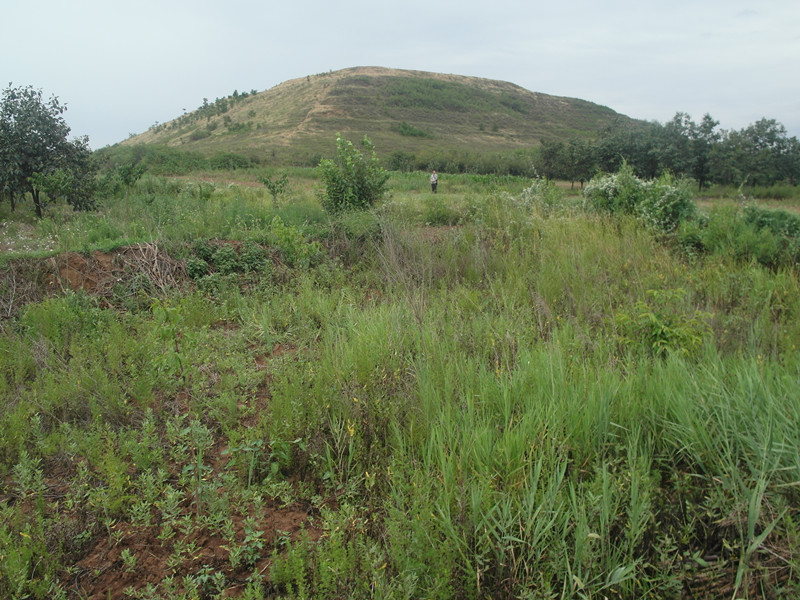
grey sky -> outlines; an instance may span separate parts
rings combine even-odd
[[[93,149],[113,144],[203,104],[236,91],[264,90],[289,79],[354,66],[380,66],[476,76],[513,82],[532,91],[593,101],[635,118],[667,122],[677,111],[688,112],[697,122],[708,112],[726,129],[740,129],[765,116],[785,124],[790,135],[800,136],[800,8],[798,0],[675,0],[671,1],[501,0],[490,2],[437,0],[384,3],[362,0],[319,1],[189,0],[142,0],[122,3],[111,0],[0,0],[0,85],[31,85],[67,103],[66,119],[74,135],[88,135]]]

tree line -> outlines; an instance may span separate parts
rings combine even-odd
[[[566,141],[542,140],[541,146],[502,153],[486,154],[457,151],[429,151],[419,155],[397,150],[387,155],[384,164],[388,169],[401,171],[433,169],[443,172],[525,176],[584,183],[600,172],[616,173],[622,164],[627,164],[639,178],[654,179],[666,173],[694,179],[701,190],[713,184],[731,185],[772,186],[778,184],[797,185],[800,178],[800,143],[796,137],[789,137],[785,127],[774,119],[762,119],[738,131],[718,129],[719,123],[707,113],[698,124],[687,114],[679,112],[668,123],[620,121],[604,130],[595,138],[573,138]],[[62,199],[77,209],[93,208],[96,201],[100,163],[111,158],[102,153],[91,153],[86,136],[68,140],[70,129],[62,116],[67,107],[54,96],[44,100],[41,91],[29,86],[9,87],[3,91],[0,101],[0,202],[10,201],[12,211],[20,199],[29,195],[40,218],[48,201]],[[199,168],[247,168],[255,163],[250,158],[229,153],[210,158],[169,149],[139,148],[137,156],[117,157],[141,174],[142,170],[186,172]],[[105,168],[124,168],[125,164],[112,160]],[[233,99],[239,100],[250,95],[234,92]],[[218,102],[207,107],[221,110]],[[321,161],[319,157],[313,160],[314,167]]]
[[[693,178],[701,191],[711,184],[765,186],[784,184],[796,186],[800,177],[800,143],[796,137],[789,137],[785,126],[773,119],[764,118],[740,130],[719,130],[719,123],[707,113],[698,124],[686,113],[678,112],[666,125],[654,122],[613,125],[603,131],[596,140],[578,139],[559,141],[543,140],[536,166],[540,176],[583,183],[599,172],[616,172],[624,161],[632,167],[637,176],[653,179],[665,173]]]

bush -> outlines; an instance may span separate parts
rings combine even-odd
[[[537,178],[532,181],[531,185],[523,190],[520,196],[520,200],[523,205],[529,208],[538,207],[545,215],[549,214],[557,208],[563,206],[564,193],[553,181],[542,178]]]
[[[766,267],[773,268],[797,264],[800,260],[800,218],[784,211],[765,210],[751,205],[741,209],[719,209],[714,211],[708,219],[693,226],[685,224],[679,228],[678,238],[683,246],[689,250],[728,256],[744,262],[754,261]]]
[[[367,209],[385,193],[385,188],[389,175],[380,165],[373,146],[366,136],[361,140],[368,157],[361,153],[352,143],[338,135],[337,140],[337,159],[321,159],[318,168],[326,189],[321,201],[325,209],[332,213],[356,209]]]
[[[397,130],[399,134],[405,136],[430,138],[434,136],[404,121],[397,126]]]
[[[222,245],[214,252],[213,261],[215,267],[221,274],[229,274],[234,273],[240,270],[240,266],[238,256],[236,249],[229,245]]]
[[[220,152],[211,157],[208,161],[209,167],[213,169],[224,170],[246,169],[252,167],[252,161],[246,156],[228,152]]]
[[[645,182],[636,177],[631,166],[624,162],[616,174],[604,175],[598,175],[589,182],[584,190],[585,206],[599,212],[606,212],[614,214],[633,214],[635,205],[645,196]]]
[[[673,232],[679,224],[694,217],[696,210],[690,185],[686,180],[676,180],[669,174],[665,174],[656,181],[645,184],[645,195],[637,205],[635,211],[638,217],[650,227],[656,230],[664,232]]]
[[[194,280],[198,279],[209,274],[209,266],[207,262],[201,258],[191,257],[186,260],[186,270],[189,277]]]
[[[671,353],[676,353],[686,356],[697,355],[703,344],[711,335],[711,329],[709,324],[710,314],[698,311],[688,312],[684,305],[686,290],[679,289],[647,290],[648,301],[637,301],[630,314],[622,312],[616,314],[615,319],[621,333],[620,341],[625,345],[640,343],[654,356],[664,357]]]
[[[616,174],[596,176],[584,189],[585,205],[593,210],[615,214],[633,214],[650,228],[665,233],[674,231],[680,223],[694,217],[696,210],[688,183],[684,181],[676,181],[671,175],[666,174],[656,181],[646,181],[636,177],[630,164],[624,163]]]

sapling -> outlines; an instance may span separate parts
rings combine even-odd
[[[272,175],[259,176],[257,179],[267,187],[270,192],[274,204],[278,204],[278,197],[285,193],[288,185],[288,176],[286,172],[282,172],[279,177],[277,174],[273,177]]]

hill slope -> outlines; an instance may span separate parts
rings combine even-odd
[[[255,156],[267,153],[279,161],[294,161],[328,152],[338,131],[354,141],[367,134],[382,153],[397,151],[416,152],[457,150],[483,153],[514,150],[538,145],[541,139],[564,139],[574,136],[590,136],[614,121],[630,119],[608,108],[587,101],[532,92],[511,83],[472,77],[376,67],[356,67],[290,80],[263,92],[238,93],[202,106],[194,111],[126,140],[123,144],[161,144],[204,153],[235,152]]]

